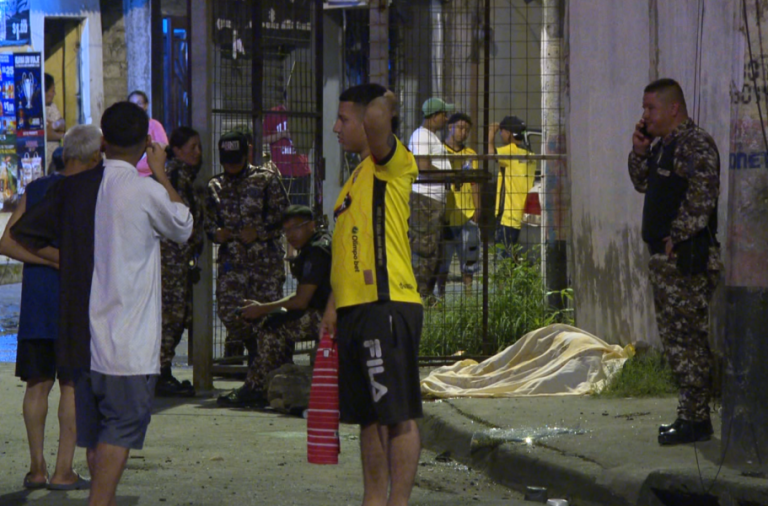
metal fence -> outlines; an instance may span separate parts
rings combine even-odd
[[[222,134],[235,128],[249,130],[253,138],[253,164],[267,166],[279,173],[291,203],[307,205],[316,209],[322,205],[322,146],[320,130],[322,85],[318,65],[318,20],[321,15],[321,2],[317,0],[295,0],[291,2],[240,0],[214,1],[212,25],[214,31],[213,94],[212,115],[213,147]],[[214,292],[213,358],[220,362],[224,355],[224,344],[227,331],[219,319]],[[286,264],[285,292],[290,293],[296,288]],[[217,151],[211,154],[216,173],[220,171]],[[214,287],[217,278],[216,263],[214,263]],[[294,254],[285,244],[288,255]],[[214,246],[214,258],[219,253]]]
[[[562,87],[562,0],[455,0],[450,2],[396,0],[388,2],[361,2],[359,7],[324,13],[342,18],[342,35],[338,57],[342,59],[341,88],[366,82],[386,83],[399,96],[401,125],[397,134],[407,145],[418,128],[427,125],[438,139],[452,148],[430,156],[431,169],[448,168],[435,174],[423,170],[419,183],[444,189],[446,210],[437,227],[425,227],[418,213],[412,213],[411,234],[425,229],[439,238],[440,253],[432,273],[422,277],[426,312],[421,354],[425,361],[440,361],[456,354],[489,355],[534,327],[568,318],[569,277],[568,234],[568,175],[565,163]],[[251,32],[242,31],[243,45],[233,44],[230,31],[217,47],[214,76],[214,138],[235,125],[246,123],[252,126],[259,159],[277,164],[293,202],[308,203],[322,210],[322,129],[331,127],[321,124],[322,69],[320,1],[286,2],[280,9],[304,9],[311,13],[312,36],[287,37],[261,31],[272,15],[262,3],[234,0],[220,3],[241,9],[234,17],[254,20]],[[423,115],[423,103],[434,96],[455,107],[446,115],[465,114],[464,120],[436,126]],[[330,177],[345,179],[359,160],[347,155],[339,167],[328,167]],[[225,329],[216,325],[214,357],[222,357]],[[280,160],[289,138],[293,167]],[[489,146],[489,135],[499,122],[506,127],[493,135],[493,146]],[[221,10],[215,10],[213,24],[220,24]],[[294,289],[286,283],[286,294]]]
[[[443,361],[456,354],[483,355],[494,353],[526,332],[553,321],[569,320],[568,300],[570,296],[567,261],[568,211],[561,89],[562,2],[511,0],[461,0],[449,2],[418,1],[390,3],[385,31],[378,25],[382,13],[356,12],[357,24],[346,23],[345,41],[351,48],[350,33],[369,38],[370,51],[346,62],[348,75],[389,85],[400,98],[401,127],[398,134],[417,156],[425,151],[418,128],[427,127],[447,148],[443,157],[433,148],[426,149],[434,175],[422,170],[418,184],[445,188],[445,212],[441,230],[420,221],[428,218],[413,209],[410,224],[415,267],[426,309],[421,351],[423,361]],[[455,107],[447,113],[451,125],[425,117],[423,105],[434,96]],[[440,237],[437,258],[426,262],[432,272],[422,269],[418,241],[426,234]],[[387,74],[376,76],[376,55],[387,54]],[[357,67],[362,61],[370,71],[361,78]],[[359,20],[367,14],[368,30],[360,29]]]

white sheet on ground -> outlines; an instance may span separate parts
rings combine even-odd
[[[421,382],[422,393],[428,397],[508,397],[550,395],[579,395],[599,391],[607,384],[607,380],[617,372],[632,352],[630,346],[626,349],[616,345],[610,345],[593,335],[572,326],[556,324],[533,331],[520,338],[515,344],[479,364],[473,360],[465,360],[435,370]]]

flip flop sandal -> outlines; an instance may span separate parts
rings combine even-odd
[[[40,482],[35,481],[31,481],[31,473],[27,473],[24,478],[23,485],[24,489],[33,490],[46,488],[48,484],[48,480]]]
[[[62,491],[79,490],[90,489],[90,480],[85,479],[78,474],[77,475],[77,479],[75,482],[68,484],[53,484],[49,483],[46,488],[51,491]]]

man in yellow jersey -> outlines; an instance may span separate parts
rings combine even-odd
[[[444,297],[447,278],[454,254],[459,257],[462,280],[467,294],[471,293],[473,274],[479,270],[479,230],[478,223],[480,203],[479,189],[477,183],[457,183],[452,185],[446,199],[446,218],[447,224],[444,262],[438,274],[438,294]],[[447,154],[476,155],[475,151],[464,145],[469,135],[472,122],[468,115],[461,113],[455,113],[448,119],[448,136],[445,142]],[[478,168],[477,160],[466,159],[451,161],[453,170],[469,170]]]
[[[335,228],[332,241],[331,295],[321,325],[321,331],[335,334],[339,352],[339,389],[341,422],[359,424],[365,493],[362,505],[407,505],[414,482],[420,453],[419,432],[415,421],[422,413],[418,366],[418,351],[424,311],[411,264],[411,251],[408,238],[409,198],[418,170],[414,157],[394,135],[396,100],[394,94],[376,83],[351,87],[341,94],[337,121],[333,128],[344,150],[359,154],[362,160],[342,189],[334,208]]]
[[[527,194],[534,184],[536,161],[513,160],[500,158],[498,162],[500,167],[497,186],[496,214],[500,221],[500,225],[497,231],[497,242],[503,246],[501,257],[509,257],[511,247],[518,242]],[[526,129],[525,123],[516,116],[507,116],[501,122],[489,125],[488,138],[488,150],[490,154],[496,153],[500,155],[520,155],[531,154],[523,146],[523,133]],[[504,144],[498,150],[495,146],[495,136],[498,131]]]

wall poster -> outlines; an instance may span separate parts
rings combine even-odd
[[[44,94],[44,84],[42,80],[42,59],[40,53],[1,53],[0,58],[0,101],[2,105],[2,115],[0,119],[0,199],[3,211],[12,211],[19,197],[28,183],[44,175],[45,145]]]
[[[0,0],[0,46],[18,46],[30,44],[30,0],[17,0],[13,1],[5,0]]]

